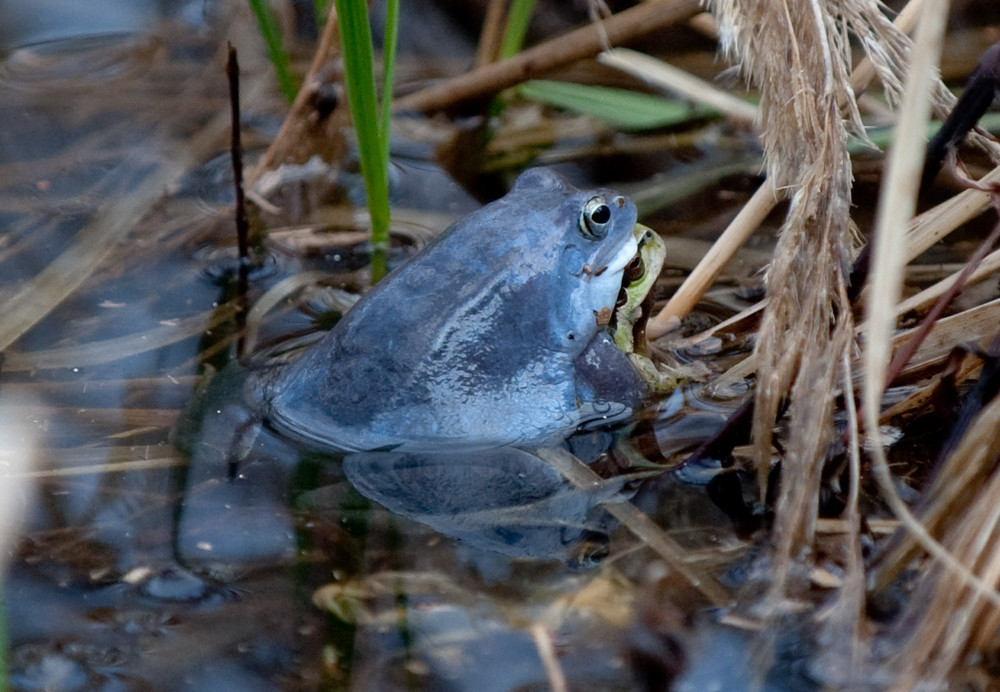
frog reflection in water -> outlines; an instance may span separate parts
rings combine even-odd
[[[264,401],[265,416],[277,431],[311,445],[343,451],[385,450],[428,451],[443,448],[483,448],[507,445],[541,445],[560,441],[578,429],[627,419],[638,408],[649,386],[626,353],[616,345],[608,326],[623,288],[623,275],[640,248],[660,248],[653,279],[662,261],[662,241],[637,221],[633,202],[608,190],[580,191],[554,173],[536,168],[522,174],[508,194],[455,224],[361,298],[327,334],[297,361],[254,380],[252,398]],[[619,331],[630,330],[634,314],[624,315]],[[634,312],[636,296],[630,295],[626,306]]]
[[[552,172],[533,170],[522,174],[509,194],[454,225],[360,299],[330,331],[291,364],[243,366],[237,362],[217,377],[177,440],[192,456],[178,530],[178,553],[187,560],[264,559],[290,552],[293,520],[284,504],[290,478],[285,472],[300,460],[286,437],[322,451],[351,452],[340,467],[357,490],[397,514],[407,516],[472,545],[507,555],[566,557],[576,564],[589,564],[600,551],[610,517],[596,506],[621,499],[622,481],[616,480],[584,489],[575,488],[541,458],[523,448],[558,445],[579,430],[625,420],[634,413],[659,374],[651,362],[632,351],[632,328],[641,304],[663,262],[663,241],[637,221],[634,204],[608,190],[578,191]],[[263,434],[260,416],[280,435]],[[229,483],[218,482],[221,469],[228,469]]]

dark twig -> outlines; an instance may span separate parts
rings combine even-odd
[[[237,342],[238,356],[243,356],[246,315],[248,308],[249,276],[249,224],[245,206],[240,122],[239,71],[236,48],[229,42],[226,69],[229,84],[231,113],[231,157],[234,176],[234,183],[236,199],[235,206],[235,216],[239,258],[238,273],[236,325],[239,336]]]
[[[936,178],[950,152],[954,155],[956,149],[991,104],[1000,86],[1000,41],[985,51],[970,76],[965,89],[939,130],[929,142],[926,152],[920,190],[925,192]],[[868,274],[871,248],[870,239],[855,260],[850,274],[848,296],[853,303],[860,294]]]
[[[921,189],[926,189],[938,175],[949,149],[953,149],[959,145],[992,103],[1000,85],[1000,41],[985,51],[969,78],[967,85],[948,117],[928,145],[921,185]]]
[[[909,361],[936,323],[939,317],[965,285],[968,279],[982,261],[985,256],[1000,239],[1000,223],[997,223],[987,238],[983,240],[970,257],[962,271],[953,283],[937,300],[931,309],[925,316],[917,329],[910,337],[895,353],[886,372],[886,380],[887,386],[892,383]],[[993,206],[999,205],[997,195],[994,189]]]
[[[975,418],[1000,392],[1000,338],[995,338],[988,351],[973,351],[981,358],[983,365],[982,371],[977,381],[963,397],[961,407],[956,418],[951,425],[948,437],[938,454],[937,468],[941,468],[946,460],[957,447],[972,424]]]

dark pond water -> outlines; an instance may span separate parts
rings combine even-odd
[[[264,430],[238,402],[239,368],[224,368],[234,355],[233,253],[224,54],[226,39],[241,48],[247,147],[257,153],[277,131],[282,111],[247,15],[220,2],[108,3],[0,3],[0,339],[4,353],[0,395],[12,453],[23,444],[30,467],[11,471],[13,498],[6,501],[20,522],[4,586],[10,686],[17,690],[546,689],[562,675],[572,690],[632,689],[644,679],[653,687],[684,667],[678,690],[733,689],[746,683],[752,653],[746,635],[716,625],[710,598],[694,590],[607,507],[638,505],[706,572],[722,553],[730,564],[743,565],[750,552],[706,489],[717,468],[662,471],[717,427],[740,398],[719,402],[693,387],[653,403],[624,449],[610,432],[585,436],[570,447],[600,475],[575,481],[547,458],[519,450],[466,454],[324,456],[302,451]],[[357,293],[367,284],[365,243],[359,233],[315,234],[288,218],[284,224],[257,220],[271,229],[251,298],[306,270],[323,271],[325,280],[295,305],[282,300],[257,330],[256,343],[267,348],[316,331],[345,297],[334,288]],[[428,144],[401,145],[394,173],[399,231],[390,261],[402,259],[431,232],[479,204],[435,165]],[[358,176],[323,170],[303,184],[288,181],[282,199],[310,208],[322,189],[343,200],[333,222],[352,229]],[[807,676],[779,663],[781,688],[811,688]],[[719,576],[724,591],[742,581],[737,567]],[[702,315],[705,326],[740,306],[720,305],[717,315]],[[693,208],[703,220],[723,211]],[[583,166],[566,170],[580,180],[589,170]],[[802,658],[789,643],[788,659]]]

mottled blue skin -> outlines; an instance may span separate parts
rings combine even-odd
[[[265,416],[278,431],[320,447],[346,451],[396,449],[409,451],[543,444],[561,439],[589,423],[626,418],[640,402],[645,387],[624,353],[616,348],[601,325],[613,309],[622,282],[622,270],[635,253],[636,208],[630,201],[607,190],[579,191],[551,172],[536,168],[520,175],[510,193],[456,223],[371,290],[308,353],[264,383]],[[612,211],[604,238],[593,238],[581,230],[580,219],[586,204],[599,196]]]

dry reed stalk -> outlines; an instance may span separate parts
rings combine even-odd
[[[777,200],[777,195],[772,185],[765,181],[756,191],[690,274],[685,279],[682,285],[657,314],[649,319],[646,330],[648,338],[657,338],[672,330],[703,296],[727,264],[773,209]]]
[[[753,125],[757,120],[757,108],[752,104],[742,100],[716,87],[712,84],[666,62],[627,48],[615,48],[598,54],[597,61],[632,75],[656,87],[717,110],[724,116],[738,122]]]
[[[902,87],[898,75],[906,61],[905,57],[909,48],[909,39],[904,35],[914,27],[923,0],[911,0],[900,13],[890,27],[883,18],[878,21],[879,29],[867,34],[866,48],[876,59],[866,55],[851,74],[851,90],[842,92],[838,97],[838,106],[842,112],[853,103],[848,97],[852,92],[857,97],[861,95],[875,76],[880,75],[890,99],[897,100]],[[729,255],[757,228],[744,226],[749,220],[741,213],[720,237],[721,247],[705,259],[677,291],[662,311],[650,320],[653,329],[649,333],[651,337],[664,334],[675,326],[677,321],[693,308],[729,259]],[[756,208],[753,214],[762,221],[779,200],[778,195],[764,196],[767,191],[761,187],[746,205]],[[935,108],[938,113],[944,113],[954,99],[942,83],[935,90]],[[762,206],[769,201],[770,207]]]
[[[976,344],[985,349],[997,334],[997,325],[1000,321],[1000,298],[990,301],[950,316],[937,320],[930,332],[924,339],[916,353],[902,373],[906,375],[943,361],[956,346],[962,344]],[[910,338],[917,329],[910,329],[897,333],[892,340],[892,349],[897,349]]]
[[[926,571],[896,626],[896,635],[905,642],[896,655],[895,665],[900,675],[893,689],[908,690],[918,683],[940,684],[966,664],[967,656],[986,643],[1000,623],[1000,603],[994,591],[1000,583],[1000,498],[1000,438],[995,434],[1000,425],[1000,399],[994,399],[979,415],[971,428],[947,460],[939,475],[943,486],[934,501],[933,512],[924,513],[924,522],[934,513],[933,530],[941,536],[944,547],[977,577],[978,586],[972,586],[966,575],[942,565]]]
[[[924,132],[930,112],[931,75],[937,64],[947,13],[947,3],[927,3],[922,9],[913,59],[904,98],[896,148],[891,152],[878,208],[872,265],[870,275],[871,286],[866,334],[864,393],[865,427],[870,438],[875,476],[885,499],[896,516],[904,522],[915,537],[938,557],[954,565],[954,561],[913,517],[894,489],[879,433],[878,418],[891,351],[891,339],[895,326],[895,309],[901,290],[905,260],[904,242],[907,222],[913,217],[922,165],[923,141],[919,133]]]
[[[776,510],[774,560],[775,570],[767,608],[774,613],[788,591],[790,572],[811,549],[822,465],[832,433],[833,396],[854,330],[846,290],[853,245],[849,215],[851,180],[850,158],[846,149],[849,125],[858,132],[862,129],[849,79],[848,26],[858,35],[885,29],[882,15],[874,2],[828,3],[808,0],[756,3],[743,0],[715,0],[711,4],[719,22],[723,50],[761,90],[762,133],[769,180],[790,198],[790,207],[767,278],[768,297],[757,344],[757,386],[753,428],[755,456],[762,492],[771,467],[771,438],[780,405],[788,399],[789,431]],[[794,586],[805,587],[808,568],[800,570]]]
[[[980,215],[990,207],[990,193],[977,189],[967,189],[913,219],[908,228],[904,251],[908,262],[913,259],[968,221]],[[980,179],[980,183],[1000,183],[1000,167],[994,169]]]
[[[495,61],[498,55],[506,22],[505,15],[507,8],[508,0],[490,0],[484,20],[477,51],[475,66],[479,68]]]
[[[338,160],[345,150],[345,146],[341,129],[349,123],[345,108],[337,107],[332,114],[324,117],[317,112],[314,102],[321,89],[332,84],[334,73],[332,64],[339,53],[339,44],[337,40],[337,20],[335,6],[331,2],[323,32],[307,73],[289,111],[277,135],[263,155],[252,169],[248,170],[246,177],[247,187],[252,187],[264,172],[283,163],[303,163],[312,156],[319,154],[328,164]]]
[[[604,509],[626,527],[649,548],[657,554],[671,569],[684,578],[693,586],[715,607],[729,606],[730,595],[725,587],[708,572],[686,560],[684,549],[679,545],[647,515],[630,502],[610,502],[603,505]],[[603,480],[594,471],[566,450],[559,448],[533,450],[536,455],[560,473],[572,484],[580,488],[593,488]]]
[[[412,110],[426,112],[442,110],[472,99],[488,97],[504,89],[577,60],[594,56],[607,47],[605,39],[613,45],[658,30],[689,18],[700,10],[700,0],[647,0],[647,2],[617,13],[597,24],[591,24],[523,51],[512,58],[480,67],[462,75],[442,81],[428,88],[396,99],[393,105],[395,111]]]
[[[956,272],[902,301],[896,307],[897,316],[901,316],[907,313],[927,306],[953,288],[965,269]],[[1000,271],[1000,250],[995,250],[983,258],[982,262],[969,274],[965,281],[965,285],[972,285],[987,278]]]
[[[554,692],[569,692],[566,677],[558,658],[553,641],[553,636],[543,624],[537,622],[532,624],[529,630],[544,668],[550,689]]]
[[[935,573],[942,588],[931,589],[935,603],[927,609],[928,593],[913,595],[906,629],[917,628],[917,635],[910,639],[899,658],[903,675],[893,689],[907,689],[930,678],[942,679],[958,660],[968,638],[943,637],[942,633],[956,626],[964,632],[974,604],[987,600],[1000,605],[995,589],[999,564],[982,571],[978,560],[1000,520],[995,498],[1000,486],[991,489],[985,513],[970,511],[964,516],[957,533],[946,537],[944,546],[913,515],[896,492],[880,438],[878,420],[889,361],[906,256],[907,221],[914,213],[923,159],[922,133],[930,114],[932,93],[937,80],[933,77],[946,26],[948,2],[928,3],[922,9],[912,61],[904,95],[896,144],[890,156],[878,210],[871,275],[866,336],[864,394],[865,426],[870,440],[874,474],[886,502],[915,540],[941,563]],[[994,449],[980,437],[975,451],[995,459],[1000,448]],[[987,426],[994,445],[997,420]]]

